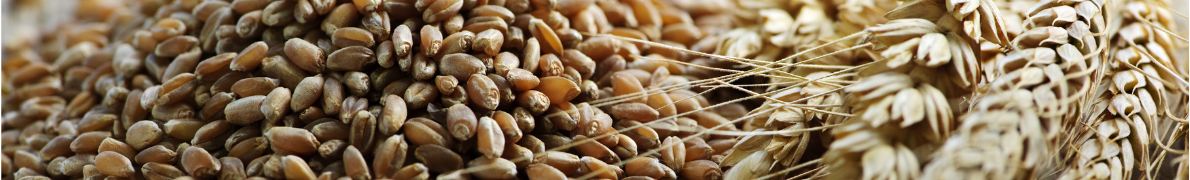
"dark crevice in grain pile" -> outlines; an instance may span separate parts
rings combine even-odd
[[[721,179],[720,163],[736,140],[734,136],[694,133],[714,128],[724,132],[740,129],[727,119],[737,119],[757,104],[744,102],[712,109],[707,107],[745,96],[740,90],[690,85],[694,81],[730,74],[710,68],[746,69],[718,59],[694,57],[674,50],[620,39],[625,37],[708,53],[718,52],[725,37],[717,36],[736,27],[735,3],[723,1],[577,0],[157,0],[130,1],[81,0],[71,14],[49,16],[67,21],[41,21],[39,8],[53,6],[47,2],[15,1],[16,5],[35,9],[18,11],[17,22],[55,24],[51,26],[16,28],[4,42],[3,179],[433,179],[552,179],[579,178],[626,179]]]

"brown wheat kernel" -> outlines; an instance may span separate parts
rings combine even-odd
[[[514,53],[505,51],[507,52],[501,52],[493,57],[493,70],[495,70],[495,73],[501,76],[508,77],[508,72],[514,69],[518,69],[520,65],[520,60]]]
[[[223,92],[213,94],[202,108],[199,113],[200,117],[204,120],[211,120],[217,118],[219,118],[224,115],[223,109],[235,99],[231,93]]]
[[[617,163],[621,160],[613,151],[606,146],[598,142],[592,141],[590,142],[582,143],[575,146],[579,153],[586,157],[590,157],[595,158],[603,162],[608,162]],[[573,141],[583,141],[588,139],[588,137],[581,135],[575,135]]]
[[[457,104],[450,107],[447,111],[447,124],[446,129],[450,132],[450,136],[460,141],[465,141],[475,136],[477,132],[477,119],[475,113],[470,108],[463,104]]]
[[[268,138],[269,142],[286,142],[284,143],[271,143],[271,145],[279,149],[299,154],[311,154],[317,151],[319,143],[313,134],[304,129],[288,127],[274,127],[263,134]]]
[[[269,46],[263,41],[258,41],[248,46],[235,57],[230,65],[230,69],[237,71],[249,71],[253,70],[261,64],[266,55],[269,50]]]
[[[373,38],[373,34],[363,29],[352,27],[345,27],[343,28],[339,28],[334,31],[332,37],[332,43],[336,46],[342,48],[354,46],[372,47],[375,43],[376,40]]]
[[[137,152],[129,145],[119,140],[110,137],[104,139],[102,143],[99,145],[98,152],[102,152],[109,151],[115,152],[125,156],[126,157],[134,157]]]
[[[514,17],[514,13],[508,9],[502,6],[494,5],[483,5],[471,9],[468,15],[470,19],[471,18],[486,16],[490,16],[499,18],[506,22],[511,21]]]
[[[566,103],[575,98],[580,94],[579,88],[576,83],[564,78],[558,77],[546,77],[540,79],[541,83],[534,89],[545,94],[549,99],[552,104],[559,104]]]
[[[537,87],[541,83],[540,79],[529,71],[517,68],[509,70],[506,76],[507,80],[509,80],[511,88],[515,89],[517,91],[526,91],[531,90]]]
[[[302,69],[309,72],[319,73],[326,65],[325,57],[323,50],[305,40],[296,38],[292,39],[289,39],[285,44],[284,50],[288,58],[292,60],[293,64]]]
[[[318,148],[318,153],[321,157],[329,159],[340,159],[349,144],[347,141],[340,139],[330,139],[332,140],[327,140],[322,143]]]
[[[455,87],[457,87],[459,83],[458,79],[457,79],[453,76],[438,76],[436,77],[435,78],[435,84],[440,93],[444,95],[450,95],[454,93]]]
[[[46,145],[40,149],[40,155],[41,159],[53,159],[57,157],[63,157],[75,154],[69,149],[70,145],[75,139],[75,137],[71,135],[60,135],[50,140]]]
[[[574,175],[577,171],[579,167],[580,162],[580,158],[576,155],[564,152],[556,151],[546,151],[540,154],[535,154],[534,161],[535,163],[539,163],[551,166],[551,167],[555,168],[565,174]],[[534,164],[528,167],[533,168]]]
[[[496,108],[500,102],[500,90],[488,76],[479,74],[472,74],[467,82],[467,94],[469,94],[472,102],[479,106],[490,110]]]
[[[362,96],[367,95],[370,88],[370,80],[368,75],[362,72],[355,71],[351,71],[344,74],[346,75],[342,78],[344,83],[352,94],[356,96]]]
[[[368,110],[368,106],[367,102],[368,102],[366,98],[356,98],[355,96],[351,96],[343,100],[343,105],[339,111],[340,112],[339,117],[344,123],[349,123],[355,120],[355,117],[359,112]]]
[[[563,72],[565,67],[557,56],[553,54],[546,54],[541,56],[540,63],[540,68],[542,76],[559,76],[563,75]]]
[[[526,166],[526,172],[530,179],[534,179],[553,180],[568,179],[566,174],[562,171],[550,165],[542,163],[538,163],[534,164]]]
[[[404,128],[409,141],[414,145],[418,146],[431,145],[437,145],[446,147],[450,147],[452,142],[447,136],[449,132],[437,122],[426,118],[418,117],[409,120]]]
[[[166,68],[162,73],[162,77],[175,77],[182,74],[187,73],[193,72],[201,59],[202,51],[196,48],[191,48],[185,52],[178,55]]]
[[[185,175],[185,173],[173,165],[154,162],[152,162],[145,164],[141,165],[140,169],[145,179],[158,180],[175,179]]]
[[[344,99],[343,87],[342,83],[338,80],[334,78],[326,77],[323,84],[322,89],[322,99],[323,105],[322,107],[327,114],[337,114],[343,105],[342,103]]]
[[[503,133],[500,129],[499,125],[491,117],[484,116],[479,119],[477,138],[478,138],[478,145],[477,149],[488,158],[498,158],[502,156],[506,140]]]
[[[185,141],[190,141],[195,136],[195,132],[201,127],[207,123],[196,119],[172,119],[163,124],[163,129],[165,133],[171,137]]]
[[[326,66],[327,69],[339,71],[362,71],[365,66],[375,62],[375,54],[372,49],[362,46],[350,46],[336,50],[327,57]]]
[[[462,9],[463,5],[463,0],[437,0],[432,3],[427,5],[421,18],[426,22],[431,23],[446,20],[452,16],[454,16]]]
[[[661,146],[662,150],[660,151],[661,155],[661,161],[669,167],[681,170],[687,160],[686,159],[686,149],[684,144],[682,144],[681,139],[675,136],[671,136],[666,138],[663,142]]]
[[[419,38],[421,39],[422,54],[428,57],[433,57],[438,54],[443,45],[443,36],[440,30],[436,26],[430,25],[424,25],[420,30]]]
[[[372,166],[374,174],[378,178],[397,178],[392,175],[398,172],[400,167],[405,162],[409,146],[405,141],[404,135],[395,135],[388,138],[376,147]]]
[[[97,152],[97,150],[104,140],[112,136],[112,132],[102,131],[96,132],[89,132],[81,134],[70,143],[70,150],[77,153],[92,152]]]
[[[291,94],[289,89],[282,87],[275,88],[263,99],[259,108],[259,111],[262,112],[265,119],[270,122],[279,120],[283,116],[288,112],[291,100]]]
[[[133,177],[135,174],[135,168],[131,161],[126,157],[118,153],[114,152],[102,152],[95,156],[95,164],[98,169],[102,174],[110,176],[121,177]]]
[[[613,151],[619,156],[625,158],[635,157],[637,154],[637,147],[636,142],[627,135],[623,134],[617,134],[616,137],[618,140],[617,146],[613,147]]]
[[[359,111],[351,123],[351,128],[350,132],[349,141],[353,146],[363,147],[365,150],[370,151],[374,142],[376,125],[376,117],[367,111]]]
[[[354,179],[371,179],[372,177],[370,173],[364,158],[358,149],[354,146],[348,146],[343,155],[343,162],[346,173],[346,177],[350,177]]]
[[[458,53],[456,54],[449,54],[440,59],[441,64],[451,64],[448,66],[444,65],[442,66],[438,66],[439,73],[445,75],[453,76],[457,79],[469,78],[473,74],[479,74],[487,71],[484,63],[474,56],[467,54]]]
[[[240,125],[247,125],[265,118],[264,115],[260,110],[266,97],[262,95],[256,95],[235,100],[228,104],[224,109],[225,114],[229,123]]]
[[[390,68],[395,65],[398,57],[394,57],[393,53],[394,51],[393,41],[383,41],[377,45],[375,52],[376,62],[385,68]]]
[[[220,170],[219,174],[218,179],[244,179],[248,177],[245,170],[243,161],[237,158],[231,157],[223,157],[219,158],[220,164]]]
[[[310,107],[323,95],[323,77],[317,76],[303,78],[304,79],[295,88],[289,103],[290,109],[294,111],[298,111],[306,109]]]
[[[476,39],[476,34],[470,31],[461,31],[456,33],[453,33],[444,38],[442,42],[442,46],[436,54],[435,59],[442,59],[445,55],[457,53],[467,53],[469,49],[471,49],[472,44]]]
[[[463,28],[465,21],[464,17],[460,14],[457,14],[452,16],[448,19],[442,22],[441,22],[443,30],[448,34],[454,34],[459,32],[463,30]]]
[[[507,142],[517,142],[521,139],[523,135],[521,129],[517,126],[517,121],[512,114],[506,112],[501,110],[498,110],[493,113],[492,117],[495,121]]]
[[[408,55],[413,52],[414,41],[410,27],[404,25],[400,25],[392,30],[392,38],[391,38],[395,52],[394,57],[403,57]],[[381,64],[383,67],[385,63],[382,62]],[[385,67],[391,67],[391,63],[390,65]]]
[[[227,121],[223,120],[218,120],[207,123],[198,129],[194,135],[194,140],[193,138],[191,144],[200,144],[198,143],[214,140],[221,135],[233,128]]]
[[[520,107],[524,108],[533,114],[540,114],[546,111],[549,106],[551,101],[547,95],[539,91],[535,90],[526,90],[519,94],[516,101]]]
[[[671,170],[663,164],[658,160],[654,158],[650,157],[641,157],[628,162],[624,166],[626,176],[645,176],[657,179],[665,178],[670,175]]]
[[[315,137],[322,141],[330,140],[334,139],[347,140],[348,138],[348,134],[350,130],[350,126],[346,124],[341,121],[333,119],[322,119],[312,123],[307,127]]]
[[[483,31],[476,35],[477,38],[473,44],[471,49],[475,51],[481,51],[490,56],[496,56],[499,52],[499,50],[503,47],[504,39],[504,35],[499,31],[495,29],[489,29]]]
[[[425,145],[417,148],[414,153],[414,157],[418,159],[422,164],[423,162],[429,171],[439,173],[444,173],[464,168],[464,163],[462,157],[453,151],[441,146],[435,145]]]
[[[162,138],[162,131],[155,122],[146,120],[138,122],[134,124],[128,129],[127,136],[125,141],[129,145],[135,149],[143,149],[148,147],[159,142]]]
[[[158,44],[154,51],[154,54],[159,57],[174,57],[187,51],[198,43],[198,38],[191,36],[178,36],[163,41]]]
[[[420,54],[417,54],[412,57],[411,61],[410,70],[412,75],[414,79],[421,80],[428,80],[434,77],[434,75],[442,68],[438,66],[440,63]]]
[[[290,23],[295,21],[293,10],[297,3],[296,1],[288,1],[284,2],[276,1],[271,3],[262,10],[262,17],[264,24],[271,26],[282,26]]]
[[[596,173],[595,177],[601,178],[612,179],[616,179],[618,175],[616,171],[612,169],[614,167],[596,158],[585,156],[580,159],[580,166],[579,170],[581,174]]]
[[[264,10],[257,10],[249,12],[243,14],[233,26],[235,37],[245,38],[254,37],[258,37],[265,33],[265,32],[268,27],[264,23],[266,15]],[[229,37],[225,36],[225,38],[231,38]]]
[[[303,180],[312,180],[316,179],[315,174],[309,165],[304,161],[300,157],[292,155],[288,155],[283,157],[281,161],[284,170],[284,177],[288,179]]]
[[[404,92],[404,98],[410,109],[421,109],[426,107],[430,103],[438,99],[438,92],[432,84],[427,82],[417,81],[410,85],[408,89]]]
[[[13,162],[16,167],[21,167],[21,169],[27,169],[35,174],[42,174],[40,172],[44,172],[44,164],[40,163],[42,160],[36,155],[32,152],[23,150],[19,150],[14,153]]]
[[[471,176],[477,177],[483,179],[514,179],[518,173],[515,164],[509,160],[497,157],[479,157],[467,163],[469,168],[488,167],[480,171],[470,173]]]
[[[414,164],[407,165],[390,174],[393,179],[400,179],[421,180],[425,180],[429,178],[429,174],[428,169],[424,164],[420,163],[412,163]]]
[[[383,109],[378,129],[380,134],[388,136],[388,135],[392,135],[402,128],[408,116],[409,112],[404,99],[397,95],[389,95],[384,98],[387,99],[384,103]]]
[[[174,150],[168,148],[163,145],[156,145],[140,151],[133,159],[139,164],[153,163],[153,162],[157,163],[172,164],[175,162],[177,154]]]

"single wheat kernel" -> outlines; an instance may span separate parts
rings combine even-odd
[[[112,152],[102,152],[95,156],[95,164],[100,172],[105,175],[119,177],[133,177],[136,171],[134,165],[128,158],[118,153]]]

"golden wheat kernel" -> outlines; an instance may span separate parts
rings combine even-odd
[[[323,50],[315,45],[305,40],[295,38],[293,39],[289,39],[285,44],[285,53],[292,61],[294,65],[306,71],[316,73],[321,72],[324,67],[326,66],[325,57]]]
[[[196,119],[173,119],[168,121],[162,125],[165,133],[171,137],[181,140],[186,141],[190,141],[195,136],[195,132],[201,127],[207,123]]]
[[[409,141],[415,145],[420,146],[432,144],[447,147],[449,147],[450,140],[446,136],[446,129],[436,122],[425,118],[418,117],[410,119],[406,126],[402,127],[405,131]]]
[[[111,151],[118,153],[127,157],[134,157],[136,154],[136,150],[129,145],[117,139],[109,137],[104,139],[97,150],[99,152]]]
[[[312,180],[316,178],[315,174],[308,164],[298,156],[291,155],[287,155],[281,158],[280,165],[283,169],[283,176],[288,179],[303,180]]]
[[[378,178],[384,178],[388,177],[391,178],[391,175],[399,171],[406,159],[409,146],[405,141],[404,135],[394,135],[396,136],[391,136],[385,140],[376,148],[372,166],[374,172]]]
[[[371,150],[374,142],[377,122],[376,117],[367,111],[359,111],[350,125],[351,125],[349,141],[353,146],[361,147],[369,151]]]
[[[480,171],[472,173],[469,175],[485,179],[510,179],[515,178],[517,174],[517,170],[515,165],[512,161],[498,157],[479,157],[468,162],[468,168],[485,167],[493,167],[491,168],[486,168]]]
[[[450,95],[454,93],[455,87],[457,87],[459,83],[458,79],[457,79],[453,76],[438,76],[436,77],[435,78],[435,84],[440,93],[444,95]]]
[[[380,134],[387,135],[391,135],[396,133],[404,124],[408,116],[409,111],[408,110],[404,99],[397,95],[389,95],[384,97],[387,99],[384,103],[382,114],[379,123],[380,127],[378,129]]]
[[[499,89],[490,78],[485,75],[477,74],[472,74],[468,80],[466,89],[473,103],[487,109],[495,109],[499,105],[500,99]]]
[[[154,163],[160,163],[173,164],[176,160],[177,153],[172,149],[167,148],[163,145],[156,145],[140,151],[134,158],[135,162],[139,164]]]
[[[437,0],[432,3],[427,5],[429,6],[425,6],[424,12],[422,18],[425,22],[432,23],[440,21],[446,20],[452,16],[456,15],[462,8],[464,3],[463,0]]]
[[[95,164],[100,172],[105,175],[119,177],[131,177],[135,175],[135,168],[131,161],[126,157],[118,153],[112,152],[102,152],[95,156]]]
[[[443,39],[442,46],[439,51],[434,58],[439,59],[448,54],[461,53],[467,53],[470,48],[475,40],[475,33],[468,31],[462,31],[455,33],[453,33]]]
[[[587,156],[585,156],[580,159],[580,167],[579,169],[580,173],[585,174],[594,173],[597,177],[601,178],[605,178],[616,179],[618,175],[616,171],[612,169],[613,167],[605,162],[595,158]]]
[[[289,104],[291,111],[299,111],[312,106],[322,95],[324,79],[318,76],[313,76],[311,77],[306,77],[298,84],[293,93]]]
[[[546,151],[542,153],[535,155],[534,162],[537,163],[548,165],[564,173],[569,172],[570,176],[577,172],[580,162],[580,157],[573,154],[559,151]],[[530,165],[531,169],[534,165]]]
[[[360,13],[355,7],[353,3],[345,3],[337,6],[332,9],[325,17],[322,22],[322,30],[327,33],[331,33],[335,32],[338,28],[350,27],[355,26],[359,21],[360,17]]]
[[[578,85],[567,79],[559,77],[545,77],[540,79],[541,83],[534,89],[545,94],[549,99],[552,104],[558,104],[567,103],[577,97],[580,93]]]
[[[128,129],[127,136],[125,141],[135,149],[143,149],[149,147],[149,146],[158,142],[162,139],[162,131],[155,122],[146,120],[138,122],[134,124]]]
[[[424,163],[428,170],[432,172],[443,173],[461,169],[463,168],[464,164],[462,157],[453,151],[444,147],[436,145],[425,145],[417,148],[414,152],[414,157],[423,163]]]
[[[554,167],[550,165],[542,163],[537,163],[535,164],[531,164],[526,167],[526,172],[530,179],[567,179],[567,175],[561,171]]]
[[[87,132],[81,134],[70,143],[70,150],[71,150],[77,153],[90,152],[95,152],[99,147],[104,139],[108,138],[112,136],[112,132],[102,131],[98,131],[96,132]]]
[[[346,47],[355,46],[372,47],[376,42],[374,38],[373,34],[364,29],[352,27],[343,27],[345,28],[340,28],[334,31],[332,37],[332,43],[336,46],[342,48]]]
[[[324,81],[322,88],[322,99],[323,105],[322,107],[327,114],[338,114],[340,108],[341,110],[343,99],[344,101],[343,86],[341,82],[336,79],[327,77]]]
[[[74,154],[69,148],[70,144],[74,141],[75,137],[71,135],[60,135],[55,137],[45,144],[40,150],[40,155],[41,159],[53,159],[57,157],[63,157],[68,156]]]
[[[298,128],[286,127],[274,127],[263,134],[269,139],[270,142],[287,142],[285,143],[271,143],[274,147],[298,154],[311,154],[315,152],[319,144],[319,143],[315,136],[307,130]]]
[[[363,155],[360,150],[353,146],[348,146],[343,155],[343,160],[344,168],[346,172],[345,176],[357,179],[371,179],[372,177],[370,173],[366,163]]]
[[[481,51],[490,56],[496,56],[499,52],[499,50],[503,47],[504,41],[504,37],[503,33],[498,30],[494,29],[489,29],[481,32],[476,35],[477,38],[473,44],[471,49],[475,51]]]

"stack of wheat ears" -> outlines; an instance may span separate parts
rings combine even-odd
[[[1186,155],[1190,96],[1186,4],[1178,0],[441,0],[4,0],[2,52],[2,180],[66,179],[281,179],[512,180],[618,179],[622,180],[908,179],[1187,179],[1190,174],[1190,156]]]

